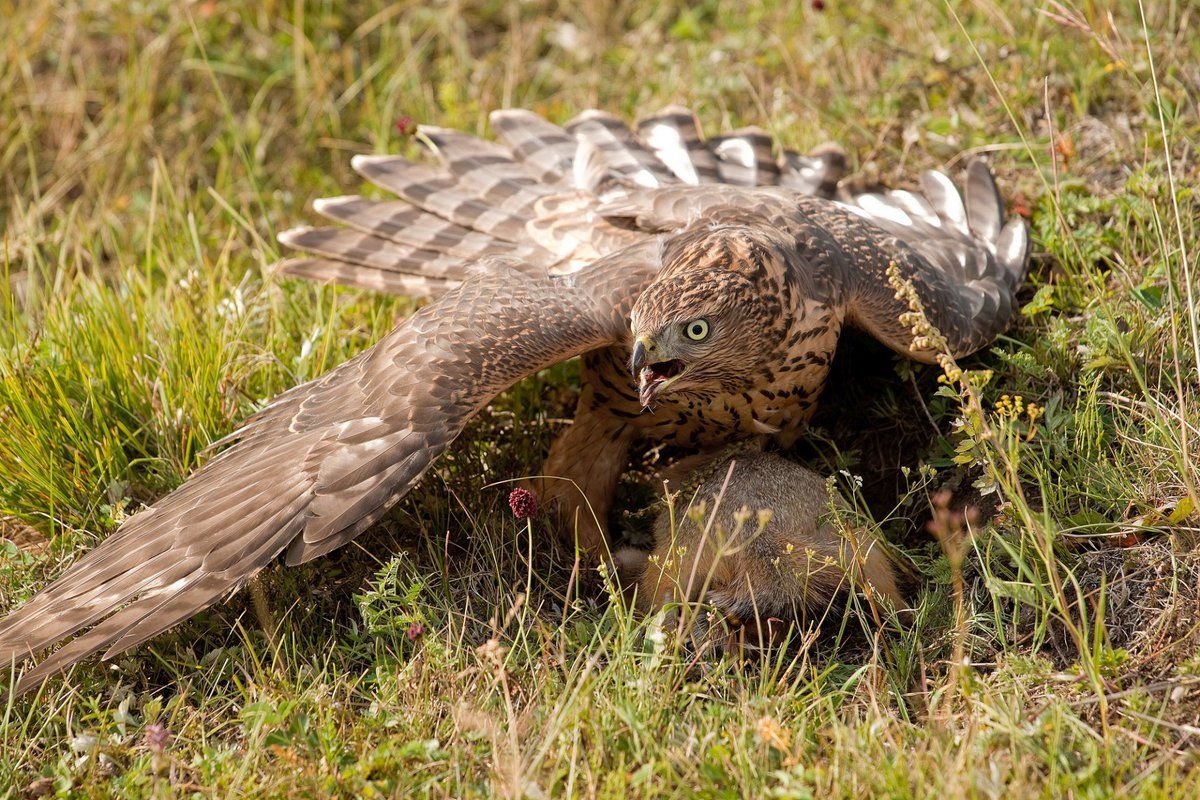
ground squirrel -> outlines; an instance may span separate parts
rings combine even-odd
[[[698,468],[695,461],[681,462],[668,477],[668,486],[679,488],[673,503],[659,514],[655,524],[655,543],[651,553],[626,547],[616,553],[616,561],[641,610],[649,612],[679,601],[703,601],[723,613],[728,623],[747,629],[747,640],[773,640],[793,622],[818,623],[834,601],[853,592],[864,598],[875,623],[886,619],[891,610],[903,608],[905,602],[899,590],[896,563],[871,533],[832,521],[834,504],[845,504],[820,475],[785,458],[752,445],[727,450]],[[686,476],[678,482],[669,478]]]

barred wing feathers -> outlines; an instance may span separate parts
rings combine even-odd
[[[928,318],[944,337],[952,355],[958,357],[975,351],[993,341],[1011,323],[1017,311],[1016,294],[1027,269],[1030,242],[1024,221],[1018,218],[1007,220],[992,173],[982,161],[974,161],[968,167],[965,191],[962,195],[945,174],[929,171],[922,176],[922,193],[898,191],[859,195],[843,205],[816,204],[801,198],[800,209],[811,219],[848,243],[847,280],[854,288],[849,310],[852,322],[897,351],[928,362],[937,354],[929,349],[912,351],[913,334],[899,319],[908,309],[906,302],[897,299],[885,272],[894,262],[902,278],[913,285]]]
[[[305,227],[282,233],[281,242],[308,255],[280,263],[281,273],[397,293],[435,297],[451,289],[469,273],[474,260],[487,256],[513,256],[550,274],[567,273],[645,238],[647,232],[612,222],[599,212],[600,205],[648,190],[708,184],[746,186],[782,185],[794,192],[831,198],[846,167],[841,150],[827,146],[808,156],[784,150],[776,158],[774,141],[760,129],[746,129],[705,140],[692,112],[674,106],[642,120],[634,131],[612,114],[589,110],[560,127],[526,110],[505,110],[492,113],[491,122],[499,141],[493,142],[443,128],[421,127],[420,135],[440,164],[439,168],[393,156],[358,156],[352,163],[361,176],[400,199],[377,200],[354,196],[317,200],[313,210],[336,224],[328,227]]]
[[[986,165],[977,161],[968,166],[965,196],[944,173],[929,172],[922,176],[922,192],[894,191],[845,195],[836,202],[775,187],[706,186],[701,190],[686,186],[644,191],[600,204],[599,214],[647,231],[673,232],[701,220],[714,223],[752,219],[796,234],[795,268],[824,276],[841,294],[848,321],[900,353],[926,362],[938,355],[930,348],[913,350],[913,331],[899,320],[909,309],[889,283],[888,268],[894,264],[902,279],[912,284],[931,323],[942,333],[953,356],[964,356],[988,344],[1010,324],[1016,312],[1016,293],[1028,265],[1029,232],[1020,218],[1006,221],[996,184]]]
[[[620,341],[630,305],[652,273],[653,240],[641,248],[609,257],[570,277],[537,276],[500,261],[416,313],[373,347],[319,379],[284,393],[227,439],[230,446],[194,473],[181,487],[134,516],[36,596],[0,622],[0,664],[23,660],[74,636],[20,678],[18,693],[98,650],[108,659],[163,631],[224,597],[282,553],[290,565],[305,562],[344,544],[374,523],[406,493],[484,404],[523,377],[572,356]]]

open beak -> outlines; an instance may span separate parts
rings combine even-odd
[[[630,363],[631,372],[638,381],[639,399],[643,408],[649,408],[656,397],[679,377],[684,370],[684,363],[678,359],[672,359],[661,361],[651,361],[655,348],[653,341],[647,336],[641,336],[636,339]]]

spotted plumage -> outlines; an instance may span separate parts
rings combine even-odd
[[[981,163],[968,169],[966,201],[939,172],[925,175],[921,191],[850,195],[836,189],[845,167],[841,152],[828,147],[806,156],[776,149],[767,134],[751,129],[705,140],[691,112],[672,107],[630,129],[611,115],[590,111],[561,128],[527,111],[500,111],[491,117],[497,143],[434,127],[420,130],[440,165],[419,164],[394,156],[359,156],[352,163],[360,174],[400,199],[331,198],[314,207],[335,225],[288,230],[280,241],[309,255],[281,263],[282,273],[434,299],[370,349],[327,374],[278,396],[227,439],[222,450],[175,491],[128,519],[115,533],[0,624],[0,662],[18,661],[62,644],[22,677],[20,690],[94,652],[113,657],[219,600],[281,554],[289,565],[308,561],[347,542],[388,512],[483,406],[518,380],[563,359],[582,354],[582,389],[575,422],[552,446],[539,488],[542,499],[558,508],[562,530],[594,554],[606,546],[604,523],[631,444],[641,437],[703,450],[751,437],[795,440],[816,404],[843,326],[862,328],[899,352],[927,361],[936,353],[910,348],[912,336],[899,317],[908,309],[885,278],[890,266],[909,281],[956,356],[984,346],[1008,324],[1026,261],[1027,237],[1021,222],[1005,223],[995,183]]]

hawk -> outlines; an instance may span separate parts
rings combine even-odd
[[[632,443],[643,438],[705,451],[748,437],[768,437],[785,445],[799,436],[817,401],[844,326],[854,326],[919,362],[938,355],[928,342],[917,347],[902,317],[910,308],[889,283],[888,271],[910,283],[952,355],[965,355],[989,343],[1009,324],[1027,259],[1028,235],[1021,220],[1007,222],[993,177],[981,162],[969,166],[964,196],[941,172],[923,174],[920,191],[848,192],[838,188],[846,160],[837,148],[776,154],[771,137],[752,128],[704,140],[693,113],[671,107],[631,128],[612,115],[590,110],[561,128],[526,110],[502,110],[490,116],[496,143],[438,127],[419,130],[439,164],[433,167],[394,156],[357,156],[353,168],[399,199],[329,198],[313,206],[334,225],[288,230],[279,240],[309,255],[282,263],[282,273],[432,299],[369,349],[322,376],[278,395],[220,443],[224,448],[171,493],[127,519],[118,530],[0,624],[0,664],[52,651],[21,677],[19,691],[99,650],[110,659],[197,613],[236,589],[281,554],[288,565],[304,563],[345,544],[381,518],[415,484],[476,413],[512,384],[559,361],[582,355],[581,392],[574,422],[551,447],[541,489],[585,551],[603,551],[606,519]]]

